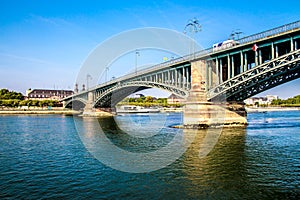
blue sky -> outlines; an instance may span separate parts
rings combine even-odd
[[[73,89],[76,77],[82,64],[92,50],[101,42],[114,35],[127,30],[146,27],[157,27],[171,29],[182,32],[189,19],[196,17],[202,25],[202,31],[196,35],[197,42],[206,48],[210,47],[215,43],[227,39],[232,30],[240,29],[245,36],[276,27],[281,25],[299,20],[300,16],[299,8],[300,4],[298,1],[289,1],[289,3],[283,3],[279,1],[260,1],[256,0],[248,1],[215,1],[211,0],[203,1],[166,1],[162,0],[154,1],[99,1],[33,0],[22,1],[6,0],[0,0],[0,88],[6,88],[24,93],[27,88],[46,88]],[[273,89],[262,94],[276,94],[284,98],[300,94],[299,79]],[[118,69],[110,69],[108,77],[117,76]],[[133,69],[129,68],[124,69],[124,73]],[[134,58],[131,63],[134,65]],[[139,59],[143,59],[141,54]]]

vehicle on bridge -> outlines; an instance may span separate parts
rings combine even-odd
[[[232,40],[227,40],[220,43],[217,43],[213,45],[213,52],[214,52],[226,49],[231,47],[236,46],[240,44],[238,41]]]

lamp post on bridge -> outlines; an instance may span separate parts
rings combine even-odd
[[[187,32],[187,28],[190,33],[191,35],[191,37],[194,41],[195,39],[195,33],[200,32],[202,29],[202,27],[197,18],[194,18],[189,20],[187,25],[185,27],[184,31],[185,35]],[[196,43],[192,42],[191,47],[191,52],[189,53],[193,54],[193,59],[195,56],[195,44]]]
[[[86,79],[87,83],[87,84],[86,87],[87,85],[86,90],[90,89],[89,88],[89,79],[92,80],[92,76],[89,74],[88,73],[86,77],[87,81]]]
[[[235,36],[237,36],[237,40],[241,39],[240,38],[240,35],[244,33],[242,32],[238,29],[234,31],[233,30],[229,37],[229,39],[235,40],[236,39]]]
[[[108,76],[109,67],[106,67],[105,70],[105,82],[107,82],[108,78],[107,80]]]
[[[138,50],[136,50],[135,53],[135,74],[137,74],[137,61],[139,55],[140,57],[140,54]]]

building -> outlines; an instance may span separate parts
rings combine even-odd
[[[185,99],[174,94],[171,94],[167,99],[167,103],[170,104],[175,104],[182,103],[186,100]]]
[[[143,97],[144,97],[144,95],[139,93],[136,94],[135,95],[134,93],[133,98],[137,99]]]
[[[27,99],[38,100],[59,100],[66,97],[74,94],[75,93],[71,90],[58,90],[40,89],[29,89],[26,91],[26,95]]]
[[[266,95],[266,97],[252,97],[245,100],[244,101],[245,104],[248,105],[269,105],[273,102],[271,101],[278,99],[278,96],[276,95]]]

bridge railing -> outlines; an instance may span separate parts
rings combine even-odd
[[[255,41],[261,39],[276,35],[289,31],[300,28],[300,20],[292,23],[291,23],[278,27],[262,32],[252,35],[242,38],[238,40],[237,41],[241,44],[243,44]]]

